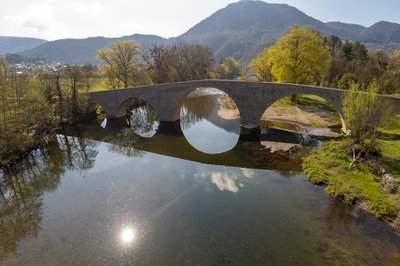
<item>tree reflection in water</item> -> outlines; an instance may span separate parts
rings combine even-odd
[[[0,261],[11,253],[15,252],[20,241],[30,236],[37,237],[42,217],[42,203],[43,193],[56,190],[66,169],[83,170],[91,168],[93,165],[98,152],[94,149],[97,142],[77,137],[69,137],[62,135],[54,136],[48,139],[48,145],[37,149],[28,154],[24,160],[14,165],[0,170]]]
[[[106,137],[103,142],[109,142],[108,149],[110,151],[124,156],[131,157],[135,157],[140,156],[145,152],[139,149],[143,148],[146,142],[141,140],[140,136],[133,131],[128,129],[122,129],[120,133],[111,135]]]
[[[181,125],[182,129],[187,129],[196,123],[202,120],[210,117],[213,113],[217,113],[218,103],[217,96],[191,96],[190,93],[186,99],[185,99],[180,112],[180,117]]]
[[[142,101],[135,100],[126,110],[126,118],[128,126],[138,135],[142,137],[149,138],[155,135],[158,129],[160,123],[159,122],[158,114],[149,104]]]

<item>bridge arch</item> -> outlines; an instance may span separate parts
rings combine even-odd
[[[180,113],[185,101],[189,95],[197,90],[211,89],[215,89],[222,92],[223,93],[229,97],[234,103],[238,110],[239,114],[239,119],[241,119],[240,116],[240,110],[237,101],[231,96],[232,92],[228,89],[220,86],[205,86],[203,87],[192,87],[190,88],[181,95],[178,100],[175,107],[173,116],[173,120],[176,121],[180,120]]]
[[[299,94],[307,96],[317,96],[325,101],[334,108],[340,120],[341,126],[342,131],[346,133],[347,129],[342,110],[342,99],[327,97],[327,95],[323,93],[319,93],[318,91],[312,91],[314,92],[307,91],[292,93],[294,92],[284,92],[286,91],[279,93],[279,96],[273,97],[269,97],[264,107],[264,111],[260,117],[260,124],[262,120],[262,118],[267,110],[271,108],[272,107],[274,103],[276,103],[285,98],[293,96],[295,94]]]
[[[118,108],[116,113],[116,117],[124,117],[125,124],[130,128],[138,135],[142,137],[149,138],[153,137],[157,132],[159,127],[160,121],[160,116],[156,109],[147,101],[141,98],[132,96],[122,101]]]
[[[131,97],[124,99],[119,105],[116,112],[116,116],[117,118],[124,117],[126,113],[126,109],[129,109],[139,107],[145,105],[149,106],[151,108],[156,112],[158,116],[160,115],[160,111],[155,108],[149,101],[143,98],[134,96],[131,96]]]
[[[103,115],[105,119],[107,115],[107,110],[105,109],[103,104],[100,102],[94,101],[90,101],[92,102],[89,102],[86,109],[87,113],[92,114],[96,113],[97,118],[104,118],[99,116],[102,115]]]

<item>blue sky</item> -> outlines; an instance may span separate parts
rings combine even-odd
[[[383,20],[400,23],[400,0],[294,0],[278,1],[272,0],[265,2],[276,3],[280,3],[284,2],[288,4],[296,7],[307,14],[324,22],[335,21],[340,21],[348,23],[354,23],[369,26],[379,21]]]
[[[155,34],[164,37],[175,37],[185,32],[191,27],[226,5],[235,1],[227,0],[91,0],[1,0],[0,17],[0,36],[19,36],[43,38],[49,40],[64,38],[82,38],[94,36],[100,36],[115,37],[137,33]],[[400,23],[400,0],[269,0],[268,3],[286,3],[296,7],[311,16],[325,22],[332,21],[338,21],[361,24],[365,26],[369,26],[376,22],[383,20]]]

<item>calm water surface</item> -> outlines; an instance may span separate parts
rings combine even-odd
[[[390,228],[358,210],[327,197],[322,188],[311,185],[301,171],[301,159],[308,149],[290,155],[281,153],[271,154],[256,140],[241,140],[234,121],[223,121],[191,108],[197,104],[185,102],[185,113],[197,116],[197,120],[186,120],[181,133],[178,125],[161,125],[156,135],[150,139],[139,137],[128,128],[87,126],[78,131],[63,133],[49,140],[50,145],[33,153],[22,163],[11,169],[3,170],[0,174],[0,260],[3,265],[207,265],[396,265],[400,262],[400,238]],[[206,143],[191,143],[199,136],[191,130],[204,120],[213,125],[202,134],[211,134],[210,141],[229,135],[236,134],[218,150]],[[235,148],[224,153],[219,153],[230,145]],[[202,151],[194,149],[198,145]],[[219,154],[211,155],[204,152]]]

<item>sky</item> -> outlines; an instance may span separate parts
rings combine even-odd
[[[182,34],[194,25],[235,0],[101,0],[1,0],[0,15],[0,36],[12,36],[41,38],[51,40],[66,38],[82,38],[98,36],[117,37],[138,33],[158,35],[164,37],[175,37]],[[268,3],[286,3],[299,9],[308,15],[325,22],[332,21],[337,21],[360,24],[365,26],[369,26],[379,21],[383,20],[400,23],[400,0],[267,0]]]

